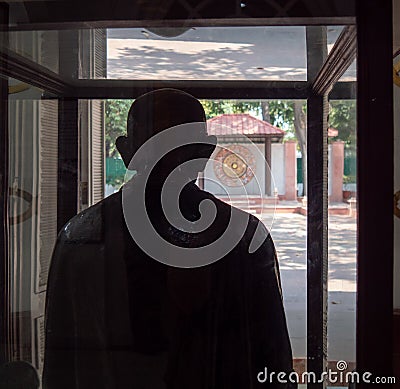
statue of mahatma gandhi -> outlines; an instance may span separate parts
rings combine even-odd
[[[80,213],[68,222],[60,233],[55,247],[49,276],[46,309],[46,344],[43,381],[44,389],[129,389],[133,388],[166,389],[248,389],[260,387],[288,387],[276,381],[261,384],[257,379],[259,371],[292,372],[292,356],[282,299],[277,258],[272,240],[267,230],[263,227],[259,247],[251,253],[249,247],[256,231],[260,234],[260,223],[257,218],[232,207],[197,187],[194,182],[215,148],[216,139],[206,133],[204,110],[198,100],[186,93],[171,89],[160,89],[146,94],[135,100],[129,112],[127,137],[117,138],[117,147],[127,167],[138,151],[148,140],[172,127],[190,123],[202,123],[189,135],[197,141],[173,150],[159,160],[150,155],[138,159],[134,167],[136,173],[128,183],[137,199],[143,198],[147,215],[158,235],[174,249],[182,249],[179,260],[189,264],[177,267],[148,254],[159,246],[158,239],[150,243],[149,252],[138,243],[127,224],[126,209],[124,216],[123,189]],[[201,203],[205,200],[214,207],[215,219],[207,229],[193,232],[181,229],[165,216],[166,207],[161,201],[164,183],[170,176],[171,171],[175,171],[176,180],[184,183],[177,202],[184,218],[194,224],[201,216]],[[233,226],[228,239],[234,240],[239,237],[232,248],[219,259],[201,266],[190,266],[193,249],[206,247],[223,235],[233,214],[246,217],[245,229],[240,235]],[[139,215],[130,214],[130,219],[137,229],[146,228]],[[136,190],[142,176],[147,176],[145,190]],[[149,173],[148,160],[156,161]],[[184,164],[198,158],[199,163]],[[164,250],[166,258],[169,250]]]

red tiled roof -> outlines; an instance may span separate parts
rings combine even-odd
[[[223,136],[226,135],[267,135],[282,137],[284,136],[284,131],[274,126],[267,122],[254,117],[248,114],[223,114],[207,120],[207,131],[209,135]]]

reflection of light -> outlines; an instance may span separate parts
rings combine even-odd
[[[181,54],[199,54],[202,52],[231,50],[240,52],[244,49],[254,47],[254,44],[244,43],[211,42],[199,42],[189,41],[145,39],[108,39],[108,59],[114,59],[123,58],[124,54],[121,50],[132,48],[136,50],[141,50],[144,54],[152,51],[153,50],[159,50],[162,52],[167,52]]]
[[[118,38],[107,38],[107,78],[125,79],[147,79],[152,78],[179,79],[183,78],[192,79],[198,78],[211,79],[239,79],[302,80],[306,80],[306,69],[305,64],[298,60],[286,61],[284,53],[279,55],[282,57],[281,66],[277,65],[275,59],[269,55],[265,54],[261,56],[259,48],[260,43],[236,42],[215,42],[194,40],[179,40],[179,38],[165,39],[158,39],[146,31],[142,33],[144,39],[130,38],[126,39]]]

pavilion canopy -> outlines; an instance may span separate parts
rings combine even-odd
[[[234,135],[257,136],[280,138],[283,138],[285,132],[277,127],[267,122],[245,113],[241,113],[239,114],[224,114],[212,118],[207,121],[207,130],[209,135],[221,136]]]
[[[243,113],[237,114],[223,114],[207,120],[207,130],[209,135],[222,136],[242,135],[249,136],[257,136],[266,137],[283,138],[285,132],[279,128],[265,121],[259,119],[249,114]],[[338,136],[338,130],[332,127],[328,127],[328,137],[330,138]]]

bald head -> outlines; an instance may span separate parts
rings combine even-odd
[[[192,127],[196,132],[188,134],[188,139],[192,140],[190,147],[186,147],[186,152],[184,157],[182,147],[175,152],[173,157],[175,164],[188,159],[190,153],[190,158],[209,158],[215,148],[216,138],[212,136],[208,138],[206,130],[206,119],[204,110],[201,104],[196,98],[185,92],[174,89],[160,89],[145,94],[136,99],[129,110],[127,128],[127,137],[118,137],[116,144],[118,149],[127,167],[129,166],[130,161],[139,148],[155,135],[163,131],[179,125],[190,123],[204,123],[204,125]]]
[[[164,130],[181,124],[206,121],[205,112],[200,102],[193,96],[185,92],[174,89],[160,89],[145,94],[136,99],[129,110],[128,119],[128,138],[133,137],[137,147],[144,143],[154,135]]]

